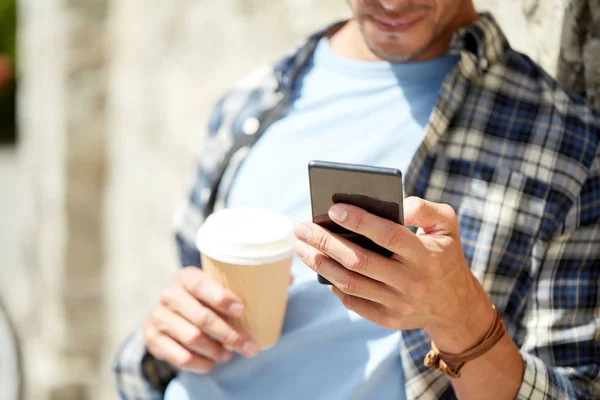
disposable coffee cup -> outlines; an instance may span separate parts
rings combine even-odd
[[[253,337],[262,349],[272,347],[280,337],[286,308],[294,241],[292,221],[282,213],[262,209],[241,208],[222,210],[210,215],[206,220],[197,233],[196,244],[201,256],[203,270],[217,282],[236,293],[245,303],[245,311],[243,317],[239,318],[224,317],[226,321],[236,328],[242,329]]]

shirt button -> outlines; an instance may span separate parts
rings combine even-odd
[[[207,203],[209,200],[212,192],[210,188],[206,187],[204,188],[203,188],[200,194],[200,198],[203,203]]]
[[[254,135],[258,132],[260,127],[260,123],[258,119],[253,117],[249,118],[244,121],[242,129],[245,134],[250,136]]]
[[[484,59],[481,59],[480,64],[482,70],[487,71],[489,67],[489,62],[486,58],[482,58]]]

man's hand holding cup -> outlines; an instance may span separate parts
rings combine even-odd
[[[209,372],[215,364],[230,361],[233,350],[247,357],[255,357],[261,350],[273,346],[280,336],[287,302],[287,287],[291,282],[291,262],[293,254],[292,222],[286,217],[273,211],[248,209],[232,209],[215,213],[208,218],[198,232],[197,243],[202,259],[202,268],[189,267],[179,271],[174,282],[163,294],[160,304],[147,320],[144,326],[145,341],[151,354],[177,368],[204,373]]]
[[[145,340],[149,351],[156,357],[179,369],[193,370],[204,374],[212,369],[215,363],[223,363],[229,361],[233,355],[228,349],[234,350],[247,357],[253,357],[259,352],[259,346],[249,334],[231,326],[223,317],[240,318],[244,312],[244,304],[238,296],[213,280],[208,274],[196,267],[187,267],[178,272],[174,282],[163,294],[159,305],[152,313],[144,325]]]

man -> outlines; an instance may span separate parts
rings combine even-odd
[[[269,69],[253,76],[234,88],[215,106],[188,207],[182,215],[177,237],[182,265],[195,267],[183,269],[139,332],[126,343],[115,365],[123,398],[160,398],[166,389],[166,399],[297,399],[396,398],[535,399],[591,398],[600,395],[599,319],[600,231],[600,179],[599,114],[585,106],[582,99],[565,91],[528,58],[512,50],[491,15],[477,15],[471,0],[349,0],[354,18],[313,35],[302,47]],[[224,323],[220,315],[240,316],[244,311],[239,299],[204,276],[192,241],[203,219],[216,208],[258,205],[283,211],[296,221],[297,251],[284,331],[277,346],[260,354],[251,338]],[[310,216],[306,167],[310,158],[394,167],[404,171],[407,197],[404,203],[406,224],[418,227],[417,234],[351,206],[339,205],[332,208],[329,215],[342,226],[367,236],[395,253],[391,260],[369,253],[309,223],[299,223]],[[333,283],[332,289],[316,284],[315,270]]]

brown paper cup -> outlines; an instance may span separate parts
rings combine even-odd
[[[263,350],[273,346],[279,338],[286,309],[291,262],[291,258],[272,263],[261,265],[238,265],[223,263],[202,255],[203,269],[216,281],[241,297],[245,304],[245,314],[241,319],[225,318],[231,325],[248,333],[256,340]]]
[[[203,270],[217,282],[236,293],[245,303],[244,317],[237,319],[226,317],[224,319],[233,326],[244,330],[254,338],[263,350],[275,345],[280,336],[286,309],[293,250],[292,222],[284,215],[273,211],[256,209],[227,209],[211,215],[198,232],[196,244],[201,254]]]

